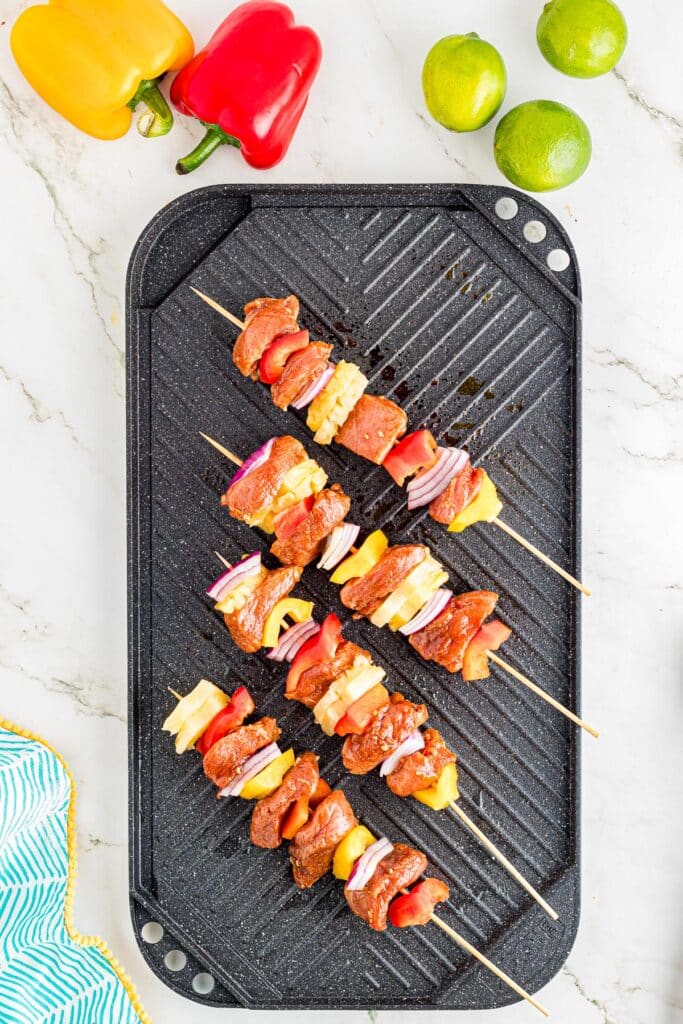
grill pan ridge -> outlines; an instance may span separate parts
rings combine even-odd
[[[240,377],[229,358],[236,331],[189,292],[192,284],[239,314],[246,300],[261,294],[298,294],[303,324],[370,376],[370,390],[393,397],[407,410],[411,429],[423,424],[484,462],[502,495],[505,519],[579,576],[580,572],[580,287],[575,255],[564,230],[544,207],[514,190],[480,186],[223,186],[202,188],[171,203],[150,222],[132,252],[127,282],[130,893],[132,918],[140,947],[151,968],[176,992],[209,1005],[263,1008],[490,1008],[516,1001],[513,993],[433,927],[373,933],[347,910],[340,885],[329,877],[304,894],[292,882],[286,851],[259,851],[248,842],[249,804],[217,800],[196,756],[178,757],[160,726],[171,705],[167,687],[187,691],[202,675],[229,689],[248,684],[260,713],[277,716],[286,745],[315,750],[328,781],[342,785],[360,818],[375,832],[418,845],[452,890],[441,915],[526,988],[535,992],[559,970],[573,943],[579,916],[579,736],[571,725],[494,667],[491,680],[468,685],[419,659],[403,638],[350,619],[325,575],[310,566],[296,592],[315,601],[317,618],[334,609],[343,618],[345,635],[363,644],[387,671],[390,687],[428,704],[432,723],[458,755],[462,806],[553,904],[561,919],[553,924],[452,815],[396,798],[378,776],[348,777],[341,763],[339,741],[323,736],[307,709],[283,700],[283,667],[238,650],[202,593],[218,570],[214,548],[229,558],[269,546],[265,537],[230,519],[217,503],[232,470],[198,435],[201,429],[243,456],[274,434],[292,433],[354,499],[350,518],[367,530],[384,527],[392,541],[423,540],[446,565],[454,590],[492,588],[500,593],[499,615],[514,629],[505,657],[564,703],[579,709],[579,601],[576,592],[492,526],[473,527],[457,538],[422,514],[408,513],[404,494],[382,473],[338,446],[317,447],[305,426],[305,414],[275,410],[265,389]],[[569,268],[556,275],[546,265],[547,252],[559,248],[570,254]],[[547,237],[535,246],[526,241],[522,227],[531,219],[544,222]],[[164,938],[156,946],[143,942],[141,930],[152,919],[164,925]],[[494,211],[500,198],[512,197],[520,209],[514,220],[502,221]],[[183,949],[188,963],[174,973],[163,962],[170,949]],[[216,984],[203,996],[192,987],[197,972],[210,972]]]

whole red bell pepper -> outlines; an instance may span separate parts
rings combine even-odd
[[[206,46],[179,72],[172,84],[171,100],[182,113],[198,118],[207,128],[206,135],[196,148],[176,164],[177,173],[184,174],[194,171],[219,145],[229,144],[240,148],[246,161],[256,168],[269,168],[279,162],[287,151],[306,104],[310,89],[320,65],[322,53],[320,41],[312,28],[294,25],[294,16],[286,5],[270,0],[251,0],[239,6],[224,20]]]

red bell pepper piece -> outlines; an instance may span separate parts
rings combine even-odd
[[[278,336],[268,347],[259,361],[259,373],[261,381],[266,384],[274,384],[281,376],[288,357],[295,352],[306,347],[309,343],[309,330],[302,330],[297,332]]]
[[[462,676],[465,682],[475,681],[488,678],[490,674],[487,651],[496,651],[511,636],[512,630],[497,619],[493,619],[480,627],[466,648],[463,658]]]
[[[313,495],[310,495],[284,511],[275,519],[275,534],[279,540],[286,540],[291,537],[308,516],[314,504],[315,499]]]
[[[228,705],[215,715],[196,744],[196,748],[203,757],[213,745],[244,722],[255,710],[254,702],[246,687],[240,686],[233,694]]]
[[[399,928],[417,925],[423,925],[429,922],[436,904],[449,898],[449,887],[443,882],[434,878],[428,878],[418,883],[409,892],[398,896],[391,902],[388,913],[389,920],[392,925]]]
[[[305,670],[322,661],[333,657],[341,640],[341,623],[337,615],[332,613],[325,618],[318,633],[304,643],[296,655],[289,670],[286,683],[286,693],[290,693],[295,690],[300,676]]]
[[[182,113],[198,118],[207,128],[206,136],[189,155],[178,161],[175,169],[181,174],[192,172],[222,143],[239,147],[246,161],[255,168],[269,168],[279,162],[286,153],[306,104],[311,87],[320,65],[322,52],[319,38],[310,27],[295,25],[292,11],[282,3],[251,0],[234,9],[221,24],[208,43],[175,77],[171,90],[171,100]]]
[[[299,798],[291,807],[284,819],[281,831],[281,837],[286,840],[292,840],[300,829],[307,823],[309,816],[309,801],[304,798]]]
[[[389,702],[389,694],[386,688],[380,683],[373,687],[348,707],[344,715],[340,718],[335,727],[335,734],[345,736],[350,734],[361,735],[367,727],[375,711]]]
[[[436,441],[429,430],[419,430],[411,433],[398,442],[385,458],[382,464],[399,486],[403,486],[406,478],[413,475],[420,469],[430,468],[436,461]]]

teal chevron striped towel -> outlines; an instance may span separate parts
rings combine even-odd
[[[137,1002],[135,992],[101,940],[81,937],[70,922],[70,859],[73,831],[73,781],[63,761],[45,744],[0,724],[0,1024],[144,1024],[148,1019]]]

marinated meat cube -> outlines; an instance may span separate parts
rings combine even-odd
[[[204,774],[222,790],[237,776],[246,760],[254,754],[279,738],[281,731],[274,718],[265,717],[252,724],[241,726],[212,745],[203,759]]]
[[[410,734],[427,720],[428,710],[424,704],[417,705],[406,699],[399,693],[393,693],[389,703],[382,706],[375,713],[365,731],[359,735],[350,735],[345,739],[342,750],[342,759],[345,767],[353,774],[367,774],[388,757]]]
[[[487,617],[494,611],[499,595],[488,591],[473,591],[453,597],[440,615],[425,627],[409,637],[409,642],[425,660],[434,660],[452,673],[459,671],[462,667],[464,655],[468,645]]]
[[[298,566],[289,566],[270,571],[249,596],[243,606],[237,611],[224,615],[225,622],[236,645],[249,654],[261,649],[266,619],[278,601],[287,596],[299,580],[303,570]]]
[[[423,731],[424,748],[402,758],[397,766],[386,778],[386,782],[393,793],[400,797],[406,797],[417,791],[427,788],[435,784],[442,769],[449,763],[455,763],[457,757],[446,745],[440,733],[432,728]]]
[[[275,499],[288,472],[307,458],[306,450],[300,442],[293,437],[285,435],[274,439],[270,455],[266,462],[252,470],[230,486],[221,499],[221,505],[226,506],[232,516],[239,520],[250,519],[263,513],[269,508]]]
[[[396,843],[390,853],[379,862],[372,876],[363,889],[355,891],[349,889],[347,881],[344,892],[348,904],[352,912],[368,923],[373,930],[381,931],[386,929],[388,909],[392,899],[405,888],[413,884],[427,868],[428,862],[426,856],[421,852],[401,843]]]
[[[298,332],[297,320],[299,311],[299,301],[295,296],[291,295],[286,298],[272,298],[266,297],[254,299],[244,307],[245,319],[245,327],[236,340],[233,350],[233,362],[244,376],[253,375],[257,369],[259,360],[272,341],[280,335]]]
[[[342,640],[338,646],[332,658],[323,660],[304,670],[298,678],[294,687],[286,690],[285,695],[287,699],[299,701],[310,709],[314,708],[332,683],[345,671],[352,666],[356,658],[364,657],[370,660],[370,653],[350,641]]]
[[[321,377],[327,365],[329,357],[333,349],[333,345],[320,342],[313,342],[306,347],[290,355],[280,377],[271,387],[271,396],[275,405],[284,410],[299,397]]]
[[[253,811],[250,832],[251,842],[257,846],[270,849],[278,848],[282,841],[282,827],[287,814],[295,802],[300,799],[309,800],[315,789],[319,778],[318,759],[313,752],[304,752],[285,775],[281,784],[273,793],[258,801]]]
[[[335,436],[337,442],[362,457],[377,464],[381,464],[398,439],[405,433],[407,426],[407,417],[404,411],[392,401],[383,397],[363,394]]]
[[[285,539],[278,539],[271,547],[272,554],[283,564],[305,566],[319,556],[324,547],[327,538],[335,527],[343,522],[350,509],[350,498],[346,495],[338,484],[333,484],[331,488],[324,489],[316,495],[312,509],[294,533]]]
[[[410,573],[418,565],[429,556],[429,549],[423,545],[397,545],[386,549],[374,567],[364,576],[353,579],[344,585],[340,592],[340,599],[344,605],[363,616],[370,616]]]
[[[479,468],[475,469],[469,464],[453,479],[442,493],[430,503],[429,510],[430,516],[439,523],[448,524],[465,508],[472,502],[479,492],[484,476],[484,470]]]
[[[342,790],[335,790],[316,807],[310,820],[297,833],[290,846],[290,855],[295,883],[301,888],[310,888],[331,869],[335,849],[347,833],[358,824],[356,817]]]

